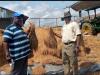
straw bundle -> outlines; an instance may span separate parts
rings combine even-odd
[[[33,49],[36,50],[37,50],[38,46],[38,42],[35,30],[35,24],[31,23],[30,22],[30,27],[31,25],[29,35],[31,46],[32,51]]]
[[[3,37],[2,37],[4,30],[0,29],[0,66],[2,66],[6,64],[7,62],[5,56],[5,52],[3,46]]]
[[[42,65],[40,65],[34,68],[32,68],[32,74],[35,75],[43,75],[47,72],[46,71]]]
[[[4,65],[0,67],[0,71],[3,71],[7,73],[5,74],[10,74],[11,70],[11,68],[9,64],[5,64],[7,65]]]
[[[50,29],[49,27],[48,32],[46,36],[45,35],[46,39],[44,39],[44,44],[47,46],[45,47],[52,48],[56,49],[57,47],[57,41],[54,35],[53,29],[51,27]]]

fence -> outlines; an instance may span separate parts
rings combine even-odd
[[[35,23],[37,27],[51,27],[62,26],[64,22],[65,21],[61,21],[61,18],[31,18],[31,20]],[[72,20],[77,20],[78,22],[79,18],[75,16],[74,16],[73,15]]]
[[[31,20],[35,23],[36,27],[53,27],[62,26],[64,23],[64,21],[61,21],[61,18],[31,18]],[[11,24],[12,21],[11,18],[0,18],[0,27],[1,29],[5,29],[9,24]],[[77,20],[77,16],[76,18],[74,15],[73,20]]]
[[[61,19],[59,18],[31,18],[31,19],[35,24],[37,27],[50,27],[61,26]]]

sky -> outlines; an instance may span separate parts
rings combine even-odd
[[[31,18],[58,18],[63,17],[64,13],[64,11],[68,11],[68,9],[63,9],[66,7],[70,6],[75,3],[79,1],[0,1],[0,7],[2,7],[12,10],[16,12],[19,12],[30,17]],[[72,9],[70,9],[72,16],[79,16],[79,13],[75,11]],[[83,16],[87,16],[88,15],[86,11],[84,12],[83,10]],[[52,21],[46,20],[44,20],[42,21],[50,23]],[[100,8],[98,11],[97,9],[97,14],[99,12],[100,14]],[[93,14],[93,11],[89,12]],[[60,21],[59,19],[58,21]]]
[[[2,7],[12,10],[16,12],[19,12],[28,16],[31,18],[59,18],[59,20],[57,20],[57,22],[60,26],[61,24],[62,26],[63,22],[61,22],[61,18],[58,17],[63,17],[65,9],[63,9],[67,6],[69,6],[77,2],[78,1],[0,1],[0,7]],[[52,19],[47,20],[49,19],[41,19],[41,23],[44,25],[52,25],[56,24],[56,20]],[[39,20],[35,19],[33,19],[34,22],[38,25],[39,25]],[[71,10],[71,14],[76,15],[75,11]],[[67,8],[66,10],[68,10]]]
[[[53,17],[59,17],[63,16],[63,12],[66,11],[63,9],[67,6],[69,6],[78,1],[0,1],[0,6],[17,12],[23,13],[28,16],[31,17],[38,17],[42,18]],[[71,13],[74,14],[74,12]]]

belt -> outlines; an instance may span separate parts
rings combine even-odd
[[[75,43],[75,41],[71,41],[63,44],[67,45],[73,43]]]

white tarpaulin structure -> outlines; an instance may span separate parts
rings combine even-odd
[[[79,11],[87,9],[95,8],[100,7],[100,1],[81,1],[77,2],[71,6],[71,8],[77,11]]]

